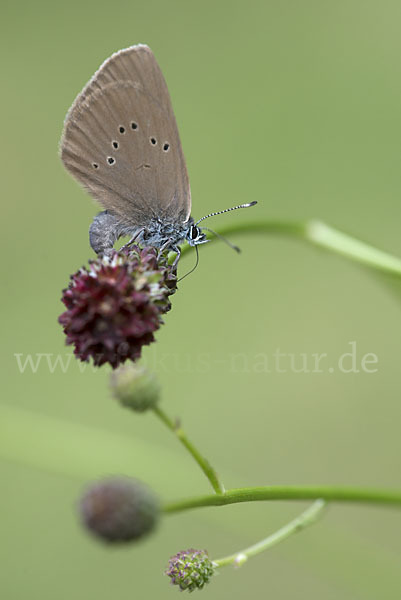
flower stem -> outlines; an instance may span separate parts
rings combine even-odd
[[[318,220],[313,220],[302,222],[292,222],[261,220],[256,222],[240,223],[229,226],[219,230],[219,234],[225,237],[233,235],[255,233],[285,235],[303,240],[320,247],[377,270],[401,277],[401,259],[359,240],[328,225]],[[182,250],[182,254],[189,251],[190,247],[186,245]],[[210,240],[217,240],[212,235],[208,234]]]
[[[401,490],[385,490],[366,488],[319,486],[265,486],[261,487],[253,487],[232,489],[218,495],[195,497],[168,503],[164,507],[164,513],[175,513],[190,509],[211,506],[219,506],[237,503],[254,501],[323,499],[328,501],[362,503],[401,506]]]
[[[214,560],[214,564],[218,567],[229,565],[240,566],[251,557],[268,549],[291,536],[291,535],[300,531],[308,526],[313,524],[321,516],[323,509],[326,505],[325,500],[318,499],[306,510],[293,520],[271,535],[244,550],[220,559]]]
[[[198,464],[211,484],[215,492],[219,495],[223,494],[225,490],[216,473],[208,461],[202,456],[194,445],[188,439],[180,425],[176,423],[158,406],[153,408],[154,412],[160,419],[176,436],[183,445],[189,452]]]

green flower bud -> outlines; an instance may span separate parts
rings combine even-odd
[[[190,593],[196,589],[202,589],[206,583],[208,583],[215,571],[215,567],[213,563],[209,558],[206,550],[202,550],[188,549],[189,550],[179,552],[174,556],[170,558],[168,568],[165,573],[171,580],[171,584],[179,586],[180,591],[188,590]]]
[[[158,401],[160,396],[160,386],[155,376],[142,366],[136,365],[128,365],[115,370],[111,375],[111,386],[115,397],[119,400],[121,404],[138,412],[143,412],[154,407]]]
[[[158,499],[150,489],[142,482],[133,478],[117,477],[111,477],[91,485],[83,495],[80,501],[80,510],[82,522],[90,532],[105,542],[116,543],[134,541],[150,533],[154,528],[158,520],[160,511]]]

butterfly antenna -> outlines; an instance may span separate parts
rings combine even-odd
[[[204,230],[208,231],[220,239],[224,242],[230,247],[237,252],[240,253],[241,251],[239,247],[233,244],[226,238],[220,234],[209,228],[205,227],[203,227],[202,230]]]
[[[177,280],[177,283],[181,281],[190,274],[196,269],[199,263],[199,253],[198,248],[195,244],[196,256],[197,254],[195,266],[188,272],[182,277]]]
[[[196,222],[195,225],[197,225],[202,221],[210,217],[225,213],[231,211],[242,208],[247,208],[253,206],[257,204],[257,201],[254,201],[250,203],[247,203],[236,206],[216,212],[211,213],[203,217]]]

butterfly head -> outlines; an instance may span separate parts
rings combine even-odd
[[[186,239],[190,246],[195,246],[199,244],[205,243],[209,241],[206,237],[206,234],[202,232],[201,228],[200,228],[195,224],[191,224],[188,230],[186,235]]]

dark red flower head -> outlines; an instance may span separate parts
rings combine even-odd
[[[105,257],[90,261],[89,268],[82,268],[72,276],[69,287],[63,291],[62,301],[68,309],[58,318],[67,337],[66,343],[75,345],[74,353],[81,361],[88,361],[91,357],[95,365],[99,366],[107,362],[114,368],[129,359],[133,361],[140,357],[142,346],[150,344],[154,339],[153,333],[159,328],[162,322],[161,315],[172,308],[168,297],[176,290],[176,273],[172,266],[169,266],[165,254],[158,259],[156,249],[151,247],[142,249],[134,245],[127,251],[120,253],[115,252],[110,258]]]

